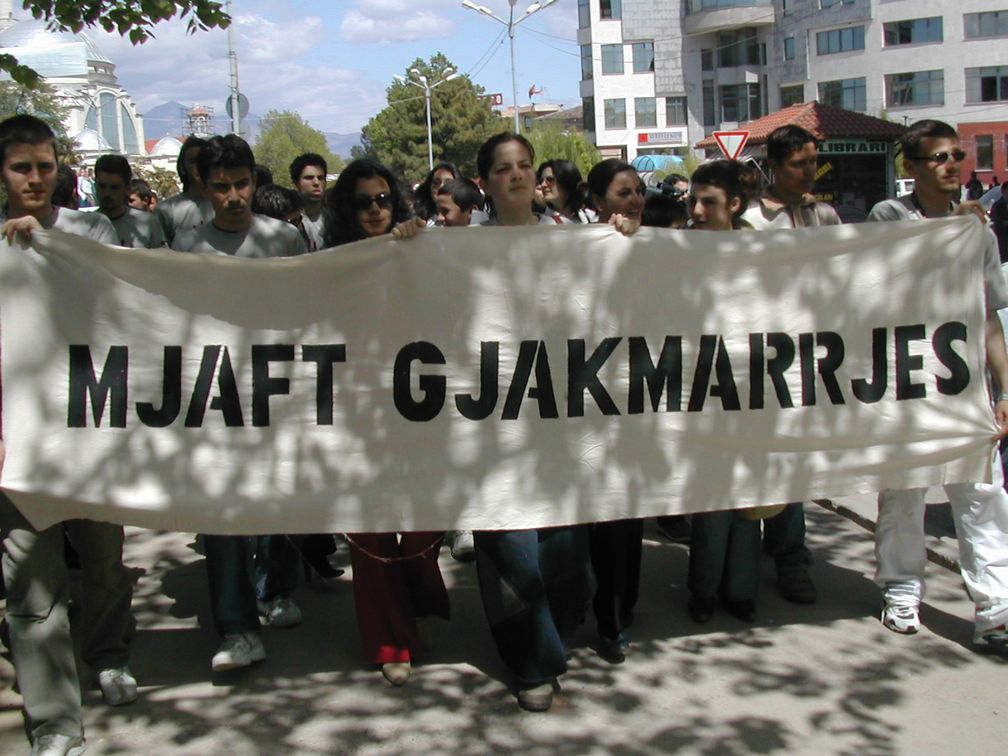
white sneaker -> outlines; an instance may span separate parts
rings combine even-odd
[[[897,633],[904,634],[916,634],[920,627],[918,606],[909,604],[894,604],[886,603],[881,614],[881,621],[885,627]]]
[[[38,736],[32,745],[31,756],[77,756],[85,752],[85,741],[83,735],[72,736],[55,733]]]
[[[248,666],[253,663],[264,660],[266,656],[264,647],[258,633],[249,632],[237,634],[226,634],[219,650],[212,658],[211,667],[214,672],[223,671]]]
[[[111,706],[122,706],[136,701],[138,696],[137,682],[127,665],[122,667],[101,669],[98,674],[98,682],[105,702]]]
[[[298,606],[289,598],[279,597],[267,602],[258,602],[259,614],[264,617],[265,624],[278,628],[294,627],[300,624],[302,620],[302,613]]]

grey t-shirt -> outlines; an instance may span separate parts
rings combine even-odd
[[[248,258],[267,258],[299,255],[308,252],[299,232],[292,224],[261,215],[255,215],[248,230],[241,232],[226,231],[219,228],[211,221],[194,229],[178,232],[171,244],[171,248],[178,251],[202,253],[216,253]]]
[[[1008,307],[1008,285],[1001,267],[996,237],[988,227],[986,233],[986,244],[984,252],[983,273],[985,288],[985,306],[987,310],[998,310]],[[890,221],[927,220],[918,208],[911,194],[895,199],[884,200],[873,206],[866,221]]]
[[[56,228],[61,231],[85,237],[103,243],[114,245],[118,244],[116,232],[108,218],[97,212],[83,212],[66,208],[54,206],[54,213],[42,224],[44,228]],[[0,213],[0,226],[9,219],[4,213]]]
[[[158,248],[166,246],[162,227],[155,214],[142,211],[128,206],[127,211],[117,218],[109,218],[118,236],[117,244],[124,247],[143,248]]]
[[[209,200],[201,198],[195,199],[188,194],[182,193],[171,197],[159,203],[156,212],[158,218],[161,223],[165,240],[170,244],[178,232],[185,230],[191,230],[211,220],[214,216],[213,207]]]

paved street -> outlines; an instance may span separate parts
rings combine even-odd
[[[1008,708],[1006,659],[971,651],[971,607],[955,573],[931,563],[922,633],[904,638],[885,630],[877,620],[878,597],[870,578],[873,563],[871,533],[846,518],[809,504],[809,540],[818,560],[813,572],[823,598],[810,608],[787,604],[774,593],[772,563],[765,562],[757,621],[750,627],[719,612],[708,625],[694,625],[685,612],[687,548],[669,543],[649,529],[646,535],[642,595],[632,630],[633,652],[624,665],[605,664],[590,648],[593,627],[586,624],[553,710],[541,715],[518,710],[486,628],[472,564],[455,563],[444,550],[441,559],[452,601],[453,621],[434,625],[433,646],[404,688],[393,688],[361,661],[348,573],[327,591],[303,586],[296,595],[306,619],[298,629],[264,631],[269,659],[253,668],[219,675],[209,673],[209,660],[219,642],[210,629],[204,567],[191,536],[128,530],[127,559],[138,580],[134,604],[139,626],[133,649],[133,668],[142,685],[140,702],[120,710],[104,707],[96,690],[86,692],[88,754],[231,754],[422,753],[643,754],[672,752],[707,754],[796,753],[875,754],[1002,753]],[[9,662],[0,661],[0,754],[27,753]],[[871,512],[865,499],[853,502],[852,509]]]

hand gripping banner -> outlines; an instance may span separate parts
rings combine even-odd
[[[290,259],[254,260],[108,247],[54,231],[36,234],[32,249],[0,242],[0,318],[5,462],[2,487],[37,527],[78,516],[163,529],[234,534],[523,528],[768,504],[988,478],[994,425],[985,376],[982,270],[986,231],[971,218],[768,232],[686,232],[644,229],[628,240],[604,226],[432,229],[404,242],[387,237]]]

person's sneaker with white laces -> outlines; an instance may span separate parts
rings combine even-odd
[[[881,614],[881,622],[887,628],[897,633],[904,634],[916,634],[920,627],[918,606],[903,603],[897,604],[886,602]]]
[[[1008,651],[1008,626],[1003,624],[996,627],[983,630],[977,630],[974,635],[973,642],[975,646],[982,648],[986,648],[1002,652]]]
[[[250,632],[246,633],[226,634],[219,650],[213,657],[211,663],[212,671],[216,672],[240,668],[265,659],[266,655],[264,647],[258,633]]]
[[[77,756],[84,753],[86,747],[83,735],[74,736],[56,733],[43,734],[34,740],[31,751],[31,756]]]
[[[267,602],[258,602],[258,609],[266,624],[272,627],[281,628],[295,627],[302,622],[302,613],[298,606],[289,598],[278,597]]]
[[[98,673],[98,683],[105,701],[109,706],[122,706],[136,701],[138,697],[138,691],[137,682],[127,665],[122,667],[101,669]]]

